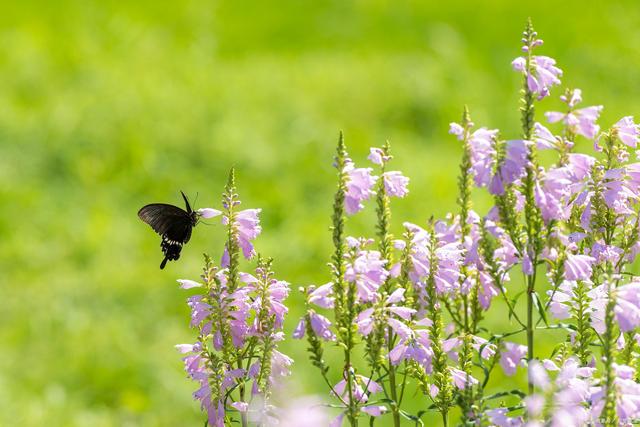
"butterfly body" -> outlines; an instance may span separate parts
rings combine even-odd
[[[192,210],[186,196],[181,191],[186,207],[186,211],[174,205],[158,203],[146,205],[138,211],[138,215],[143,221],[151,226],[153,230],[162,237],[161,246],[164,258],[159,267],[163,269],[168,261],[179,259],[182,248],[190,239],[193,227],[198,223],[198,213]]]

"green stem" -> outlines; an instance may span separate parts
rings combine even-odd
[[[443,423],[443,427],[448,427],[448,411],[443,411],[442,414]]]
[[[395,366],[389,361],[388,371],[389,373],[389,384],[391,397],[392,401],[391,406],[393,421],[395,427],[400,427],[400,413],[399,402],[397,394],[396,377],[396,373]],[[393,329],[389,326],[388,331],[389,337],[392,337],[393,333]],[[391,340],[389,340],[389,352],[391,352],[393,344]]]
[[[347,375],[348,397],[348,417],[351,427],[358,427],[357,408],[357,403],[354,398],[353,393],[353,379],[351,363],[351,352],[349,349],[345,349],[344,355],[345,359],[345,370]]]
[[[532,275],[527,276],[527,330],[528,362],[534,358],[534,327],[533,313],[537,260],[538,256],[542,250],[543,240],[541,236],[542,226],[542,219],[540,211],[536,204],[534,193],[538,167],[535,144],[531,144],[528,151],[528,164],[523,184],[523,190],[525,198],[525,217],[527,241],[522,256],[529,256],[533,269]],[[523,82],[523,95],[521,111],[522,133],[524,140],[531,141],[535,118],[534,95],[529,88],[526,75]],[[525,33],[527,49],[526,62],[526,74],[533,73],[532,52],[535,45],[535,32],[529,19]],[[533,385],[532,380],[529,376],[528,381],[529,394],[533,393]]]
[[[393,262],[391,250],[392,244],[392,237],[389,231],[389,227],[391,219],[390,199],[386,192],[383,178],[386,168],[386,163],[391,157],[390,146],[387,141],[382,148],[384,158],[380,170],[380,176],[377,189],[377,227],[379,242],[379,248],[382,258],[387,261],[387,266],[391,266]],[[392,400],[391,405],[394,427],[400,427],[400,404],[397,393],[396,372],[396,368],[387,357],[388,364],[385,367],[388,373],[389,379],[389,398]],[[395,343],[396,338],[393,329],[388,325],[385,329],[386,322],[375,332],[383,336],[386,328],[387,351],[391,352]],[[388,277],[381,288],[387,296],[394,291],[392,284],[391,278]],[[372,370],[379,369],[379,362],[375,359],[380,356],[380,351],[376,351],[372,356]],[[380,302],[384,307],[384,301]]]
[[[535,282],[529,279],[534,276],[528,276],[527,303],[527,327],[526,331],[528,351],[527,360],[532,360],[534,357],[534,336],[533,313],[533,287]],[[532,394],[534,390],[534,386],[531,378],[529,375],[528,380],[528,390],[529,394]]]
[[[345,326],[347,329],[347,338],[344,352],[345,364],[345,371],[347,375],[348,394],[349,398],[348,418],[352,427],[356,427],[358,424],[358,403],[354,398],[353,394],[354,378],[354,374],[351,362],[351,355],[353,344],[353,329],[355,298],[355,284],[350,283],[347,290],[347,318],[345,322]]]
[[[245,388],[243,383],[242,382],[239,386],[240,401],[243,402],[245,401]],[[248,425],[247,413],[243,411],[243,412],[239,413],[241,414],[241,423],[243,427],[247,427]],[[241,361],[238,361],[238,367],[242,370],[242,366]]]
[[[608,427],[613,427],[618,425],[618,419],[616,407],[616,398],[615,381],[616,377],[613,366],[614,362],[616,341],[614,313],[615,305],[615,297],[613,294],[613,284],[611,280],[608,280],[608,302],[606,307],[605,320],[605,329],[603,344],[603,361],[605,373],[605,403],[603,411],[603,417],[604,425]]]
[[[344,236],[345,214],[344,208],[346,187],[348,177],[344,171],[347,159],[347,154],[342,131],[339,136],[336,160],[336,166],[338,170],[338,189],[335,196],[332,220],[333,224],[332,228],[333,240],[335,250],[332,261],[332,266],[334,278],[334,292],[335,296],[334,307],[335,318],[338,331],[338,342],[344,349],[344,372],[347,376],[348,398],[347,416],[352,427],[357,426],[357,408],[358,404],[353,397],[353,377],[351,359],[351,354],[353,346],[353,328],[355,297],[355,285],[351,283],[345,285],[344,276],[346,268],[344,258],[345,249]]]

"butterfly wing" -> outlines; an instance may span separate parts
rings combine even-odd
[[[184,210],[176,206],[167,204],[159,204],[150,204],[145,206],[138,211],[138,215],[141,219],[152,227],[158,234],[163,235],[171,231],[174,233],[177,232],[180,227],[176,227],[176,225],[185,224],[189,224],[190,222],[189,214]]]
[[[190,240],[193,225],[191,215],[184,210],[175,206],[167,204],[151,204],[145,206],[139,210],[138,215],[141,219],[152,227],[162,238],[161,247],[165,257],[161,264],[160,268],[163,268],[168,260],[175,260],[179,259],[182,246]]]

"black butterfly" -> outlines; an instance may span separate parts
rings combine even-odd
[[[176,206],[158,203],[146,205],[138,211],[138,215],[143,221],[151,226],[162,238],[161,246],[162,251],[165,256],[160,265],[160,269],[163,269],[169,260],[179,260],[182,246],[190,240],[192,229],[198,222],[198,213],[192,210],[188,200],[184,193],[181,191],[186,207],[186,211]]]

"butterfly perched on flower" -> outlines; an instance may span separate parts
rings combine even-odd
[[[143,221],[151,226],[153,230],[162,237],[161,246],[164,257],[160,265],[160,269],[163,269],[168,261],[173,260],[179,260],[182,246],[188,242],[191,236],[193,227],[197,224],[200,215],[197,211],[193,211],[185,194],[181,191],[182,196],[185,203],[186,211],[174,205],[159,203],[149,204],[143,207],[138,211],[138,215]]]

